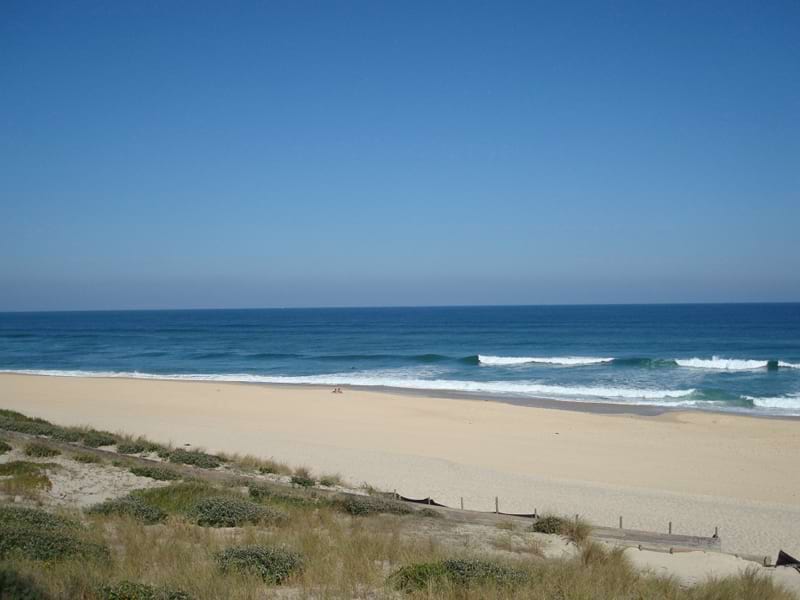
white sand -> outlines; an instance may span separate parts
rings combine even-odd
[[[435,398],[349,389],[340,395],[323,388],[115,379],[62,378],[3,374],[0,378],[0,405],[64,424],[82,424],[147,436],[157,441],[202,445],[212,450],[255,454],[313,468],[316,472],[338,472],[354,483],[363,481],[410,496],[430,496],[456,507],[462,495],[467,508],[490,510],[499,495],[502,511],[550,510],[566,514],[580,513],[598,525],[615,526],[621,514],[626,527],[664,531],[671,519],[675,533],[709,535],[719,525],[724,551],[775,556],[779,548],[800,555],[800,422],[695,412],[668,413],[657,417],[615,415],[514,406],[497,402]]]

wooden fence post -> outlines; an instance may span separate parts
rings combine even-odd
[[[497,496],[495,498],[495,513],[498,514],[499,514],[499,500]]]

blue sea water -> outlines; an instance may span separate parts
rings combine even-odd
[[[496,398],[565,400],[738,411],[778,415],[800,415],[800,303],[789,304],[538,306],[395,308],[209,310],[31,313],[0,313],[0,370],[69,376],[92,375],[334,385],[373,386],[454,392]]]

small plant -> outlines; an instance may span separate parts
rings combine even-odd
[[[95,558],[104,558],[108,556],[108,550],[103,546],[83,539],[81,529],[77,523],[71,520],[36,509],[2,506],[0,510],[0,559],[16,556],[32,560],[54,560],[74,557]]]
[[[385,513],[401,515],[411,514],[414,510],[402,502],[385,498],[378,496],[368,496],[342,495],[335,500],[336,505],[345,512],[355,516],[364,516]]]
[[[148,451],[148,445],[142,442],[135,441],[137,442],[119,442],[116,448],[118,453],[125,454],[140,454]]]
[[[221,463],[219,457],[199,451],[190,451],[179,449],[169,453],[169,461],[171,462],[190,465],[208,469],[214,469],[220,466]]]
[[[216,555],[217,564],[223,573],[235,571],[255,574],[259,576],[266,582],[274,584],[281,584],[294,573],[303,569],[303,560],[301,555],[285,548],[261,545],[230,547]]]
[[[181,475],[167,468],[154,466],[133,466],[128,470],[133,474],[142,477],[146,477],[161,481],[166,481],[177,480],[181,478]]]
[[[82,441],[83,445],[93,448],[97,448],[105,446],[110,446],[116,444],[118,440],[113,434],[106,432],[95,430],[90,430],[82,435]]]
[[[56,456],[61,454],[61,451],[39,442],[31,442],[25,447],[24,454],[30,457],[43,458]]]
[[[291,483],[298,486],[303,487],[310,487],[314,486],[315,482],[312,478],[301,475],[296,474],[291,477]]]
[[[529,578],[528,573],[521,569],[507,566],[488,561],[460,559],[461,560],[446,560],[437,562],[413,564],[402,568],[389,577],[389,582],[397,589],[408,592],[426,589],[437,586],[446,586],[469,587],[488,584],[509,587],[517,586],[526,582]]]
[[[145,524],[155,524],[164,521],[168,514],[161,509],[145,502],[141,497],[129,495],[121,498],[107,500],[91,507],[86,512],[90,514],[109,515],[127,516],[137,520]]]
[[[279,511],[258,505],[245,499],[221,496],[213,496],[199,500],[187,515],[199,525],[214,527],[239,527],[246,524],[252,524],[266,522],[277,522],[285,519],[286,515]]]
[[[40,491],[49,490],[52,485],[46,474],[46,468],[52,465],[25,461],[12,461],[0,465],[0,476],[9,477],[0,481],[0,489],[11,496],[20,494],[35,498]]]
[[[302,507],[316,507],[328,504],[328,501],[312,492],[306,492],[298,490],[289,489],[285,487],[272,485],[265,485],[251,482],[248,486],[248,492],[251,498],[259,502],[267,501],[287,505]]]
[[[4,454],[12,450],[14,448],[4,441],[0,440],[0,454]]]
[[[55,427],[50,436],[51,437],[56,440],[66,442],[79,442],[82,436],[81,432],[76,430],[58,427]]]
[[[341,476],[338,474],[327,474],[321,476],[319,480],[320,485],[328,487],[332,487],[344,485]]]
[[[561,535],[568,538],[575,543],[580,543],[587,539],[591,532],[591,526],[580,518],[572,520],[553,515],[545,515],[537,519],[530,529],[535,532],[554,535]]]
[[[165,587],[157,587],[147,584],[127,581],[123,581],[112,585],[107,585],[101,588],[100,593],[100,600],[191,600],[191,596],[182,590]]]
[[[11,600],[46,600],[50,597],[40,588],[36,584],[32,579],[19,573],[14,569],[7,567],[0,567],[0,598]]]
[[[103,462],[100,458],[93,454],[86,452],[82,453],[76,454],[72,456],[73,460],[85,464],[98,464]]]

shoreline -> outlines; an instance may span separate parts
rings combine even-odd
[[[392,392],[343,387],[345,393],[332,395],[329,387],[228,382],[20,375],[0,375],[0,406],[65,425],[85,425],[147,437],[160,442],[189,443],[216,451],[247,453],[310,467],[317,472],[338,472],[353,483],[365,482],[412,497],[431,496],[446,505],[457,506],[462,496],[467,508],[492,511],[495,496],[499,496],[503,512],[553,511],[563,514],[582,514],[598,525],[614,527],[621,514],[628,528],[661,531],[672,520],[678,533],[707,536],[719,525],[725,552],[774,555],[779,548],[795,554],[800,550],[800,477],[795,458],[800,454],[800,431],[795,420],[754,418],[748,415],[699,411],[669,411],[656,415],[569,410],[558,407],[532,407],[472,398],[437,401],[429,394]]]
[[[135,381],[181,382],[274,387],[292,389],[317,389],[330,390],[333,386],[357,392],[362,391],[395,395],[406,395],[416,397],[505,403],[514,406],[560,410],[597,414],[623,414],[648,417],[656,417],[664,414],[701,413],[764,419],[800,421],[800,415],[772,414],[744,410],[648,404],[638,404],[619,402],[570,399],[557,399],[538,397],[527,397],[479,392],[418,388],[412,388],[372,385],[296,383],[201,379],[181,379],[171,375],[163,375],[146,373],[147,377],[136,377],[129,374],[111,376],[101,372],[95,375],[90,372],[78,375],[69,375],[57,373],[0,370],[0,377],[7,375],[34,377],[43,377]]]

